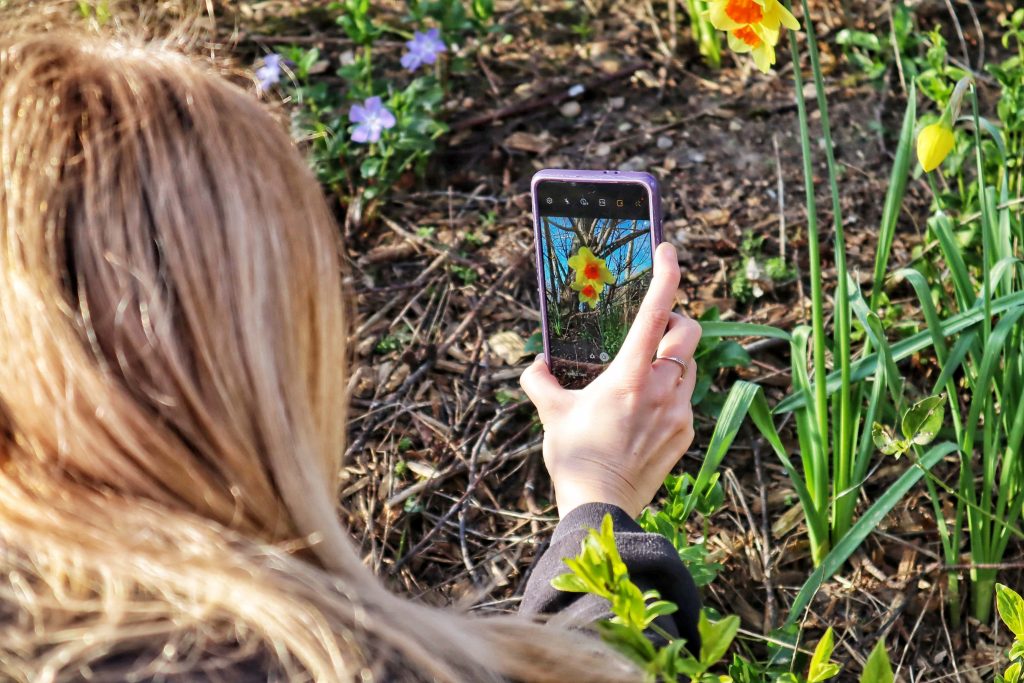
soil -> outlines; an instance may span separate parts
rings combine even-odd
[[[500,332],[527,339],[540,328],[529,199],[529,178],[541,167],[649,170],[661,180],[666,239],[678,246],[683,273],[678,308],[694,317],[715,306],[725,319],[765,323],[789,329],[808,320],[806,213],[791,60],[781,45],[775,71],[766,76],[726,54],[721,70],[706,67],[685,31],[671,55],[658,42],[668,40],[664,3],[655,3],[657,30],[643,2],[497,3],[504,34],[483,38],[465,75],[454,77],[449,133],[425,176],[394,192],[375,222],[349,227],[344,237],[357,313],[350,342],[354,357],[348,380],[353,396],[342,508],[369,564],[399,590],[418,599],[486,611],[514,611],[533,560],[544,550],[557,516],[542,461],[540,425],[516,380],[532,356],[490,342]],[[832,580],[824,583],[803,623],[812,635],[831,625],[836,631],[836,660],[855,673],[878,637],[885,636],[892,657],[908,680],[991,680],[991,665],[1005,660],[1006,636],[970,620],[953,628],[944,609],[944,575],[932,511],[923,486],[911,492]],[[725,569],[704,593],[708,606],[739,615],[749,633],[768,633],[783,621],[794,596],[811,570],[806,534],[786,472],[749,431],[738,438],[722,466],[727,505],[711,521],[706,544]],[[879,89],[843,63],[833,38],[846,24],[870,31],[887,26],[885,1],[842,2],[811,2],[820,38],[840,180],[848,262],[863,284],[870,279],[894,142],[907,100],[893,69]],[[283,3],[266,3],[243,24],[242,58],[295,39],[320,46],[333,68],[347,44],[321,14],[296,12]],[[747,234],[763,237],[763,257],[782,256],[797,269],[789,280],[760,282],[761,296],[738,302],[731,289]],[[755,360],[748,369],[721,371],[713,384],[721,392],[739,377],[761,382],[775,400],[789,387],[787,347],[743,339]],[[908,264],[923,235],[929,194],[923,179],[913,179],[901,214],[889,268]],[[832,213],[822,153],[814,171],[826,284],[833,285]],[[975,1],[988,59],[998,58],[997,19],[1012,2]],[[862,508],[907,467],[904,462],[877,460],[862,495]],[[695,474],[714,424],[712,416],[697,414],[697,438],[678,468]],[[923,26],[950,23],[945,1],[912,3]],[[981,46],[963,2],[953,2],[973,60]],[[1000,580],[1019,586],[1022,548],[1012,545]],[[739,649],[763,657],[764,644],[745,637]],[[584,5],[601,9],[579,28]],[[576,83],[586,86],[581,97],[569,99],[567,92]],[[903,368],[911,378],[921,367],[916,358]],[[889,293],[894,302],[910,298],[898,287]],[[812,105],[812,125],[821,119]]]

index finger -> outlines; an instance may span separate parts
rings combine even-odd
[[[674,304],[680,278],[680,274],[675,247],[667,243],[661,243],[655,252],[653,260],[653,274],[651,284],[638,310],[637,315],[616,358],[616,362],[620,362],[635,371],[650,369],[651,362],[664,335]]]

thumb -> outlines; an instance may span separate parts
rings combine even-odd
[[[532,364],[526,368],[520,377],[520,385],[543,418],[544,414],[557,407],[562,401],[567,392],[551,373],[543,354],[537,356]]]

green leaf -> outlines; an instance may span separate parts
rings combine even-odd
[[[489,20],[493,15],[494,9],[493,0],[473,0],[471,5],[474,16],[481,21]]]
[[[740,626],[740,621],[737,616],[731,615],[717,622],[712,622],[707,618],[706,613],[702,610],[699,617],[698,628],[701,640],[700,662],[707,668],[715,664],[724,657]]]
[[[705,491],[701,492],[698,498],[697,511],[706,517],[710,516],[722,507],[725,499],[724,490],[718,479],[717,473]],[[697,495],[696,491],[693,495]]]
[[[996,583],[997,609],[1002,620],[1018,640],[1024,640],[1024,599],[1017,592],[1001,583]]]
[[[300,50],[294,55],[293,60],[296,64],[296,68],[297,74],[300,79],[304,79],[308,77],[309,71],[317,61],[320,55],[319,49],[315,47],[308,50]]]
[[[361,176],[366,179],[370,179],[376,176],[379,172],[383,161],[377,157],[371,157],[364,160],[360,167]]]
[[[924,399],[914,404],[904,415],[902,421],[902,431],[905,438],[918,445],[926,445],[933,441],[941,428],[945,411],[945,397],[942,393]]]
[[[597,626],[603,640],[612,645],[628,657],[642,666],[651,661],[656,655],[655,648],[643,632],[611,621],[603,620],[598,622]]]
[[[889,658],[883,640],[879,640],[869,657],[865,665],[862,675],[860,679],[860,683],[894,683],[894,677]]]
[[[901,454],[906,450],[903,443],[895,438],[891,429],[875,421],[872,427],[872,440],[875,445],[883,454],[888,455]]]
[[[544,352],[544,340],[542,332],[538,331],[532,334],[526,341],[524,349],[524,353],[530,355],[542,353]]]
[[[1024,660],[1024,640],[1016,640],[1010,648],[1008,653],[1008,657],[1011,661]]]
[[[733,367],[747,367],[751,362],[751,358],[748,352],[739,344],[732,340],[720,341],[703,354],[698,354],[699,365],[709,371],[720,368]]]
[[[838,45],[860,47],[875,52],[879,52],[882,48],[878,37],[872,33],[847,29],[843,29],[836,35],[835,39]]]
[[[560,591],[582,593],[588,592],[587,586],[579,577],[572,573],[567,573],[557,576],[551,580],[551,586]]]
[[[786,341],[790,341],[790,334],[784,330],[771,326],[749,323],[713,321],[701,321],[702,338],[757,336],[782,339]]]
[[[674,603],[662,600],[657,600],[646,606],[644,618],[649,623],[658,617],[672,614],[678,611],[678,606]]]
[[[840,668],[836,663],[829,662],[834,648],[834,638],[833,629],[829,627],[819,642],[816,647],[809,666],[807,679],[808,683],[819,683],[835,676],[839,673]]]
[[[1007,683],[1020,683],[1022,675],[1022,663],[1018,661],[1008,666],[1003,675],[1003,680]]]

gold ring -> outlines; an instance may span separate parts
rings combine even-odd
[[[657,356],[654,361],[661,360],[667,360],[672,362],[676,364],[681,368],[680,375],[680,380],[685,376],[688,369],[688,365],[685,360],[672,356]]]

